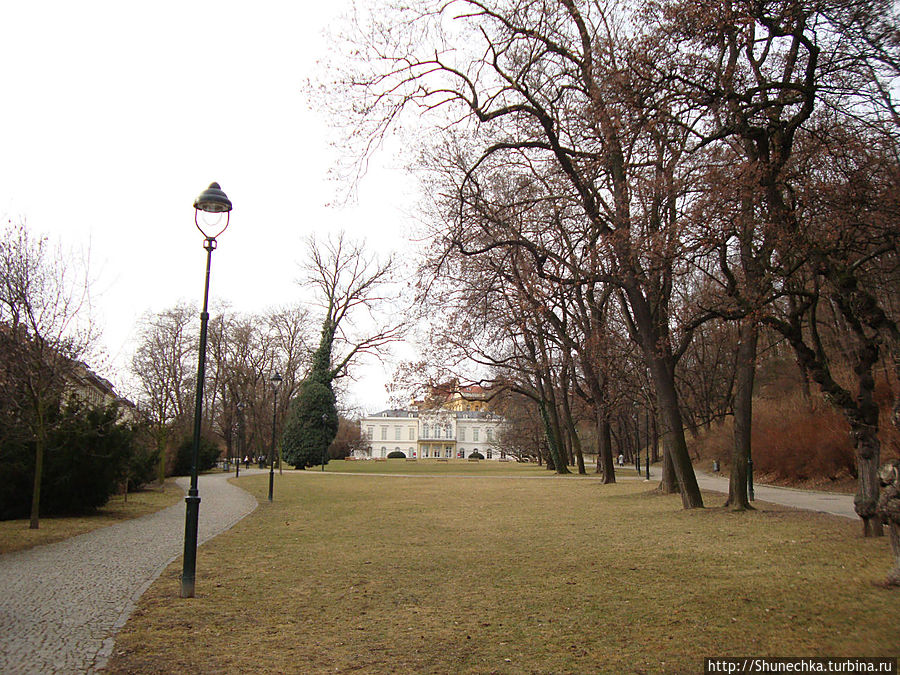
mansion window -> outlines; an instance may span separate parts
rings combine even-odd
[[[415,427],[410,427],[409,430],[409,440],[411,441],[415,440]]]
[[[401,427],[397,426],[394,428],[395,434],[395,440],[401,440]]]
[[[381,429],[381,440],[387,440],[387,430],[388,430],[387,426],[382,426]]]
[[[477,428],[473,428],[473,442],[478,442],[479,440],[479,431],[481,431]]]
[[[465,428],[461,427],[458,432],[460,441],[465,441],[466,439]]]
[[[490,442],[492,439],[493,433],[493,429],[489,428],[487,429],[486,430],[486,440]]]
[[[372,426],[368,426],[366,431],[367,439],[371,441],[374,437],[374,427]]]

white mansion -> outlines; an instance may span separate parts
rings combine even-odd
[[[386,459],[390,453],[401,452],[407,458],[466,459],[475,456],[490,460],[506,459],[505,453],[497,448],[496,441],[504,419],[490,411],[483,396],[464,391],[454,393],[441,407],[425,408],[415,404],[408,409],[385,410],[360,419],[361,433],[365,445],[353,455],[359,459]]]

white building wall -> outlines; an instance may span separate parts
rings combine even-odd
[[[467,458],[477,451],[486,459],[497,460],[502,458],[501,453],[495,449],[494,444],[504,420],[499,416],[476,412],[439,409],[419,412],[396,410],[383,411],[363,418],[360,422],[362,435],[367,441],[366,450],[356,453],[356,457],[376,459],[386,458],[389,453],[398,450],[404,453],[407,458],[427,458],[456,459]]]

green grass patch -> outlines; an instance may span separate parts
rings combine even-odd
[[[328,475],[292,472],[278,478],[273,504],[266,502],[267,476],[242,477],[241,484],[260,500],[260,509],[199,550],[196,599],[178,598],[181,563],[176,561],[148,591],[118,637],[109,673],[326,673],[702,673],[703,657],[729,655],[892,656],[900,652],[900,609],[895,592],[874,586],[892,566],[887,540],[860,539],[856,522],[766,505],[754,512],[735,513],[719,508],[682,511],[679,497],[650,494],[647,484],[631,481],[614,485],[552,477],[545,480],[502,480],[495,477]]]
[[[388,474],[408,474],[494,476],[502,475],[517,476],[551,476],[555,474],[534,463],[503,462],[491,460],[470,461],[465,459],[455,459],[441,460],[430,458],[428,459],[414,459],[358,460],[354,461],[340,460],[330,460],[325,467],[325,472],[341,473]],[[312,472],[321,472],[321,465],[306,470]]]
[[[29,529],[30,519],[0,521],[0,553],[7,553],[56,542],[119,522],[143,516],[171,506],[184,498],[184,491],[172,481],[167,481],[162,488],[149,488],[127,494],[127,502],[124,495],[114,495],[105,506],[88,515],[81,516],[40,518],[39,528],[35,530]]]

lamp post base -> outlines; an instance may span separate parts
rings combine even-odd
[[[195,579],[193,578],[189,579],[182,577],[181,591],[180,596],[182,598],[191,598],[195,597]]]
[[[181,598],[193,598],[195,594],[196,559],[198,534],[199,505],[201,500],[197,493],[186,497],[185,545],[183,559],[183,570],[181,578]]]

